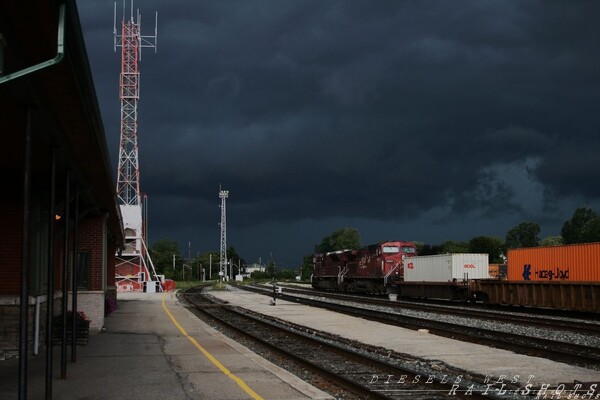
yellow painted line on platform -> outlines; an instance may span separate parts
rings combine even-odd
[[[207,358],[222,372],[235,382],[243,390],[254,399],[259,400],[263,400],[263,398],[251,389],[245,382],[230,371],[192,337],[186,332],[184,328],[180,325],[166,306],[164,293],[163,292],[162,302],[162,306],[173,323],[188,340]]]

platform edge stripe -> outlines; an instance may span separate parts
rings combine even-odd
[[[245,382],[230,371],[219,361],[193,338],[185,330],[178,322],[166,306],[164,293],[162,299],[162,304],[163,308],[173,323],[186,338],[208,359],[222,372],[235,382],[239,387],[256,400],[265,400],[248,386]]]

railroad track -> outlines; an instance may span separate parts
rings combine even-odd
[[[584,334],[600,336],[600,323],[583,321],[584,320],[570,320],[558,319],[542,315],[533,315],[530,313],[519,313],[495,312],[488,309],[483,310],[457,304],[453,306],[448,304],[429,304],[417,303],[409,301],[390,301],[386,299],[352,295],[330,292],[317,291],[310,289],[305,289],[290,287],[285,287],[285,293],[294,293],[309,296],[319,296],[346,301],[352,301],[362,303],[389,307],[395,309],[408,309],[426,312],[441,313],[483,320],[491,320],[498,322],[517,324],[545,329],[569,331]]]
[[[344,340],[296,325],[225,304],[210,302],[210,297],[205,296],[197,290],[191,289],[184,294],[185,300],[197,310],[242,335],[298,363],[342,387],[360,398],[371,399],[444,399],[449,397],[475,399],[492,399],[521,398],[515,387],[508,391],[508,395],[501,396],[494,394],[500,389],[464,377],[464,373],[458,372],[421,369],[406,368],[407,360],[399,355],[393,355],[389,352],[382,354],[382,349],[361,345],[354,347]]]
[[[299,296],[295,294],[285,294],[287,290],[276,296],[285,300],[315,307],[325,308],[330,310],[387,324],[415,330],[426,329],[432,334],[508,350],[527,355],[542,357],[596,369],[600,369],[600,348],[524,335],[476,327],[465,326],[423,318],[413,317],[387,312],[353,306],[348,303],[342,304],[323,301],[312,298]],[[254,286],[239,286],[240,289],[252,291],[266,295],[272,295],[272,289]]]

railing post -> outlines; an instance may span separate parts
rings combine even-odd
[[[32,171],[31,162],[32,120],[32,110],[29,106],[26,111],[24,154],[22,217],[22,244],[20,292],[19,344],[19,365],[18,396],[19,400],[27,400],[27,394],[28,351],[28,316],[29,308],[28,299],[29,297],[28,286],[30,262],[30,231],[31,209],[31,175]]]

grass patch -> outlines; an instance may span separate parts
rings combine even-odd
[[[211,281],[204,281],[206,282],[198,281],[175,281],[176,289],[181,290],[179,291],[184,291],[193,287],[200,286],[209,286],[213,290],[226,290],[227,284],[218,280]]]
[[[176,289],[183,290],[181,291],[203,284],[203,282],[199,281],[175,281],[175,285]],[[206,283],[205,281],[204,284]]]

